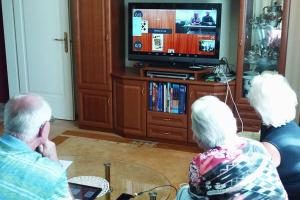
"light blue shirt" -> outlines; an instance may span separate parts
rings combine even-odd
[[[71,199],[68,186],[66,174],[65,172],[59,164],[45,157],[29,148],[24,142],[8,134],[5,134],[0,137],[0,199],[11,200],[19,199],[26,200],[41,200],[48,199],[50,200]]]

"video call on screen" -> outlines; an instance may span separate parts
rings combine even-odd
[[[146,52],[150,54],[161,55],[169,54],[184,55],[184,56],[191,55],[206,55],[211,56],[215,55],[217,12],[216,10],[185,10],[177,9],[179,10],[163,9],[132,9],[132,35],[133,43],[132,50],[136,52]]]

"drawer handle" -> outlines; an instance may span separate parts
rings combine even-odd
[[[171,121],[171,119],[169,118],[164,118],[163,121]]]
[[[165,132],[161,134],[165,135],[169,135],[171,133],[167,132]]]

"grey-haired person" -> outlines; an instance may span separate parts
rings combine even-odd
[[[277,168],[282,182],[288,194],[290,200],[300,200],[300,128],[294,120],[296,115],[297,97],[296,93],[291,87],[285,77],[275,72],[265,71],[261,75],[255,76],[251,82],[251,87],[247,97],[250,103],[259,114],[262,120],[261,136],[260,140],[271,155],[274,164]]]
[[[189,167],[189,183],[186,187],[181,187],[177,195],[177,200],[210,200],[214,199],[231,200],[273,199],[280,200],[287,199],[286,193],[277,173],[276,169],[272,163],[271,159],[264,147],[257,141],[251,140],[237,136],[237,127],[235,118],[230,108],[223,102],[213,96],[205,96],[195,101],[192,105],[192,128],[195,142],[205,151],[193,157]]]

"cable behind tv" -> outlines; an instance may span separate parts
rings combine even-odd
[[[227,86],[226,90],[225,103],[227,103],[228,97],[228,92],[230,95],[230,97],[232,101],[238,117],[241,124],[241,133],[242,131],[243,133],[244,129],[243,121],[240,115],[236,104],[233,97],[231,89],[229,85],[229,82],[226,75],[223,70],[219,70],[219,73],[221,73],[225,80],[226,86]],[[224,61],[226,65],[226,69],[228,69],[228,62],[226,58],[224,57],[220,59],[222,60],[220,61]]]

